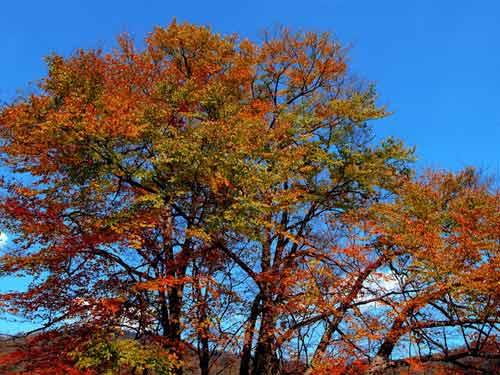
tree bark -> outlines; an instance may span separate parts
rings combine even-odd
[[[208,338],[204,337],[200,339],[201,343],[201,352],[199,358],[199,360],[201,375],[209,375],[209,367],[210,361],[209,345]]]
[[[250,370],[251,352],[254,333],[256,323],[259,313],[260,302],[261,298],[259,293],[255,298],[252,305],[249,318],[246,325],[244,340],[240,365],[239,375],[250,375]]]
[[[390,360],[390,356],[396,344],[389,339],[387,337],[382,344],[373,360],[367,373],[369,375],[383,375],[386,371],[391,365]]]
[[[277,375],[279,371],[278,361],[275,352],[276,346],[274,330],[275,330],[276,319],[273,312],[269,307],[263,311],[259,333],[259,339],[256,346],[253,370],[252,375]]]
[[[390,367],[390,357],[395,346],[401,335],[403,325],[405,321],[406,314],[402,314],[395,320],[389,331],[386,335],[376,355],[373,360],[367,373],[370,375],[380,375],[384,374],[385,370]],[[406,312],[408,313],[412,310],[410,309]]]

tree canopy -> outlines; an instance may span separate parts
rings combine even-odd
[[[80,374],[115,373],[156,374],[185,373],[194,356],[202,375],[212,374],[219,357],[230,352],[238,359],[240,375],[382,372],[393,364],[391,355],[402,346],[411,365],[441,356],[442,361],[455,361],[451,349],[461,347],[464,355],[498,355],[498,255],[500,239],[500,196],[470,168],[459,173],[432,171],[417,179],[411,169],[413,151],[394,138],[376,141],[372,121],[389,115],[378,103],[374,86],[357,79],[349,69],[346,50],[328,34],[280,30],[257,43],[233,35],[223,36],[205,27],[172,22],[167,28],[155,28],[139,48],[128,36],[120,36],[115,51],[80,50],[68,57],[52,55],[47,58],[48,71],[35,93],[4,106],[0,112],[0,157],[6,173],[1,185],[0,225],[13,239],[0,258],[0,275],[28,276],[31,282],[27,290],[0,294],[0,310],[40,322],[41,328],[28,336],[25,346],[0,358],[1,371],[31,374]]]

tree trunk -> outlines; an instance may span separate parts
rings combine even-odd
[[[171,288],[168,292],[168,316],[167,314],[168,320],[162,324],[164,329],[164,335],[167,340],[167,349],[174,351],[178,359],[182,361],[183,357],[183,351],[181,337],[181,323],[180,325],[182,308],[182,295],[183,291],[182,288]],[[183,369],[181,367],[174,370],[174,375],[183,375]]]
[[[395,346],[404,332],[403,327],[407,318],[424,306],[430,301],[442,295],[447,290],[444,286],[423,296],[417,297],[410,301],[406,305],[395,320],[390,329],[385,336],[383,341],[375,357],[370,366],[368,373],[370,375],[378,375],[383,374],[386,369],[391,366],[390,357]]]
[[[372,375],[380,375],[384,374],[386,369],[390,367],[390,357],[395,346],[401,335],[401,329],[405,321],[405,315],[400,315],[394,322],[389,331],[386,335],[378,351],[371,364],[367,374]]]
[[[171,289],[168,294],[169,298],[169,302],[170,330],[168,337],[172,340],[172,344],[176,345],[180,343],[181,324],[180,326],[182,303],[182,289],[177,287]]]
[[[395,345],[390,339],[386,338],[380,348],[372,362],[369,369],[367,373],[369,375],[383,375],[390,366],[390,356],[393,350]]]
[[[311,366],[306,370],[305,375],[312,375],[314,372],[314,366],[316,363],[320,363],[322,358],[323,358],[327,348],[331,340],[331,338],[336,329],[338,324],[333,323],[329,323],[326,329],[321,338],[320,342],[317,347],[314,353],[313,358],[311,362]]]
[[[255,298],[252,305],[250,315],[248,320],[246,326],[245,330],[244,343],[242,351],[239,375],[250,375],[250,370],[251,352],[254,333],[256,323],[259,313],[260,300],[261,298],[259,293]]]
[[[209,368],[210,358],[208,338],[204,337],[202,338],[201,339],[201,352],[199,358],[200,369],[201,375],[209,375]]]
[[[197,285],[196,293],[197,297],[197,301],[199,308],[199,312],[198,323],[202,324],[202,328],[201,331],[198,331],[198,339],[199,343],[198,350],[199,362],[201,375],[209,375],[210,352],[209,349],[208,329],[206,324],[208,321],[206,300],[207,302],[207,294],[203,295],[203,293],[198,283]]]
[[[276,355],[276,350],[275,333],[274,333],[276,322],[276,318],[272,306],[271,301],[267,301],[263,300],[263,309],[260,329],[259,332],[259,338],[256,346],[254,362],[252,375],[275,375],[279,374],[279,370],[278,361]]]

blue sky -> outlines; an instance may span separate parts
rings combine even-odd
[[[284,25],[292,28],[331,32],[344,43],[352,46],[350,53],[353,71],[360,76],[376,83],[383,103],[395,114],[377,123],[379,136],[394,135],[417,147],[418,168],[434,167],[456,170],[468,165],[478,166],[489,174],[500,175],[500,50],[500,2],[496,0],[469,1],[463,0],[376,1],[364,0],[311,0],[307,1],[283,0],[224,1],[112,0],[3,1],[0,16],[0,33],[1,37],[0,102],[10,101],[19,89],[26,89],[28,83],[42,77],[45,72],[43,57],[53,52],[68,54],[78,48],[113,47],[117,33],[128,32],[139,40],[156,25],[166,25],[175,17],[180,21],[209,25],[217,32],[236,33],[255,40],[264,29]],[[0,289],[15,287],[14,280],[3,280]],[[0,322],[0,331],[6,326]]]

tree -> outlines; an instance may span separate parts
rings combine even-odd
[[[401,294],[397,301],[391,300],[391,321],[384,323],[386,330],[381,336],[381,342],[372,365],[371,373],[381,373],[389,364],[389,357],[402,337],[409,334],[421,358],[426,358],[423,350],[428,349],[427,359],[432,358],[434,352],[443,353],[441,360],[453,359],[448,342],[459,341],[465,348],[461,354],[496,358],[497,353],[484,351],[492,342],[497,344],[499,316],[497,287],[500,279],[497,272],[500,240],[500,196],[491,190],[490,184],[481,181],[480,176],[472,169],[466,169],[460,173],[430,172],[418,181],[407,183],[398,191],[398,199],[393,203],[372,208],[376,212],[377,232],[386,244],[403,252],[404,257],[390,263],[391,271],[398,277]]]
[[[211,374],[219,356],[230,352],[240,358],[240,375],[275,374],[292,371],[335,371],[374,358],[391,332],[422,332],[423,326],[407,324],[408,319],[422,319],[423,309],[405,309],[404,297],[426,298],[424,306],[445,298],[419,278],[433,273],[410,242],[396,242],[393,231],[405,224],[404,210],[414,202],[407,199],[412,153],[396,140],[373,141],[371,121],[388,115],[377,105],[374,87],[355,80],[348,69],[344,49],[327,34],[280,32],[266,35],[260,44],[214,33],[209,28],[175,23],[152,31],[141,50],[126,36],[119,37],[118,49],[108,53],[98,50],[78,51],[70,57],[49,56],[47,76],[41,81],[38,92],[5,106],[0,113],[0,150],[3,166],[21,178],[4,177],[0,213],[2,228],[12,235],[14,245],[0,259],[0,275],[25,275],[33,279],[28,290],[1,294],[1,310],[43,323],[29,340],[34,343],[6,356],[0,366],[24,368],[26,373],[95,373],[105,368],[111,371],[182,373],[193,354],[203,375]],[[382,277],[389,268],[411,286],[419,285],[418,297],[403,290],[382,295],[372,293],[374,277]],[[374,301],[388,305],[400,319],[385,323],[360,309]],[[421,269],[409,269],[404,259],[422,262]],[[382,325],[405,321],[393,330]]]

